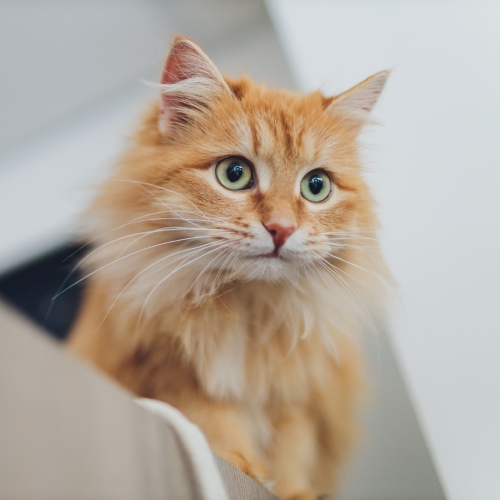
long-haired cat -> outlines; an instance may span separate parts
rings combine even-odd
[[[273,491],[283,498],[311,499],[333,490],[356,432],[356,408],[361,385],[358,333],[373,321],[371,311],[378,312],[387,272],[376,241],[377,222],[369,189],[363,179],[359,156],[358,136],[382,90],[389,73],[380,72],[341,95],[327,98],[319,92],[305,95],[262,87],[247,78],[225,79],[199,47],[187,38],[175,37],[165,64],[160,85],[161,98],[149,107],[112,177],[104,184],[87,214],[85,235],[95,246],[84,260],[88,283],[84,305],[69,341],[70,349],[94,363],[136,394],[171,403],[201,428],[214,451],[243,471],[262,482],[271,481]]]

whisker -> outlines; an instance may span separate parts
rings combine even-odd
[[[145,222],[155,221],[174,220],[178,220],[178,217],[164,218],[143,218],[148,216],[168,212],[166,211],[158,211],[160,212],[155,212],[145,215],[138,216],[127,223],[117,226],[100,234],[88,241],[84,244],[74,251],[63,260],[62,263],[66,262],[70,258],[94,242],[98,239],[110,233],[128,226]],[[200,219],[192,219],[182,218],[187,222],[196,221],[200,221]],[[186,227],[185,229],[195,229]]]
[[[163,191],[179,196],[185,200],[196,209],[196,211],[200,213],[204,218],[208,218],[191,200],[184,195],[168,188],[154,184],[141,181],[125,179],[113,179],[114,181],[121,182],[127,182],[139,184],[163,190]],[[163,200],[160,201],[164,204]],[[220,221],[223,222],[222,218]]]
[[[214,241],[201,246],[193,248],[183,249],[173,253],[167,255],[157,260],[143,269],[130,280],[116,297],[102,320],[96,330],[98,331],[109,315],[111,311],[123,294],[133,282],[150,269],[161,262],[165,261],[167,259],[183,253],[191,251],[194,254],[198,253],[206,248],[214,245]]]
[[[321,233],[321,235],[330,236],[329,240],[335,240],[356,239],[361,240],[374,241],[379,242],[378,238],[374,237],[370,237],[358,234],[332,232],[334,233]]]
[[[226,258],[222,264],[219,268],[219,270],[215,278],[214,283],[214,287],[218,286],[217,285],[217,282],[223,271],[224,270],[227,263],[231,257],[232,255],[231,250],[232,249],[228,248],[228,254]]]
[[[371,270],[359,265],[344,259],[336,255],[327,252],[327,256],[328,255],[332,258],[339,260],[347,264],[357,268],[383,281],[390,286],[393,284],[388,280],[388,279],[381,275]]]
[[[354,245],[350,244],[338,243],[329,241],[325,242],[325,243],[332,247],[342,249],[344,248],[349,249],[353,249],[366,250],[366,251],[379,253],[382,251],[376,246],[372,246]]]
[[[226,248],[206,265],[198,275],[187,291],[186,296],[190,291],[190,290],[194,288],[195,285],[198,280],[203,274],[208,267],[216,264],[214,263],[230,249]],[[203,285],[201,289],[201,292],[203,292],[209,276],[211,274],[207,273],[207,276]],[[204,293],[201,293],[200,300],[204,297]]]
[[[112,240],[101,245],[95,249],[90,252],[86,257],[81,260],[79,264],[85,261],[90,256],[101,249],[105,248],[109,245],[130,237],[141,235],[147,235],[165,232],[190,230],[193,231],[200,230],[211,231],[213,228],[193,228],[181,226],[170,226],[136,233],[132,233]],[[101,234],[101,235],[88,242],[85,246],[93,242],[100,237],[110,232],[130,224],[125,224],[114,229]],[[164,220],[162,219],[147,219],[147,221],[154,220]],[[74,255],[75,251],[72,255]]]
[[[77,263],[66,277],[62,283],[59,287],[51,301],[53,301],[60,295],[66,291],[66,290],[61,291],[62,289],[74,273],[94,254],[100,250],[108,246],[124,239],[140,235],[147,235],[151,233],[151,231],[135,233],[116,238],[106,243],[101,245],[90,252],[82,259]],[[85,246],[96,240],[99,237],[96,237],[85,245]],[[70,256],[75,254],[78,251],[84,247],[81,247],[80,249],[74,252]]]
[[[335,295],[333,291],[328,283],[325,279],[323,275],[317,267],[315,263],[313,261],[312,265],[312,269],[316,276],[317,276],[321,279],[332,295]],[[339,355],[339,353],[334,340],[330,338],[330,345],[336,358],[338,359]],[[337,323],[336,324],[336,328],[338,328],[343,334],[348,335],[348,334],[342,326]]]
[[[325,259],[322,259],[324,263],[330,267],[336,269],[334,270],[340,272],[349,278],[355,281],[366,289],[369,293],[373,293],[373,290],[368,287],[367,284],[362,281],[344,270],[340,267],[332,263]]]
[[[378,333],[377,327],[373,317],[370,311],[365,304],[357,292],[351,287],[347,281],[340,276],[335,270],[341,270],[323,259],[318,262],[329,272],[331,273],[348,292],[354,298],[355,298],[364,309],[369,317],[375,332]],[[349,277],[353,278],[352,277],[346,273]],[[326,265],[329,264],[329,266]]]
[[[202,238],[207,238],[204,234],[203,236],[196,236],[194,237],[170,240],[166,242],[163,242],[140,249],[129,254],[114,260],[89,273],[85,276],[55,295],[51,300],[54,300],[65,292],[83,281],[89,277],[102,270],[124,259],[145,251],[158,247],[167,245],[169,244],[190,241]],[[100,246],[99,249],[103,249]]]
[[[185,220],[185,218],[181,215],[168,204],[163,200],[159,198],[156,194],[152,193],[149,189],[145,188],[148,193],[156,198],[157,201],[162,205],[166,207],[179,218],[183,220]]]
[[[145,309],[149,300],[154,293],[159,287],[163,283],[176,272],[181,269],[189,265],[203,257],[218,250],[218,245],[216,247],[190,261],[186,262],[187,258],[175,269],[169,273],[159,281],[149,293],[146,298],[141,309],[137,322],[136,328],[136,332],[138,331]],[[224,243],[219,243],[220,246],[224,245]]]

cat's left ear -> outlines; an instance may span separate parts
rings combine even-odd
[[[171,135],[189,125],[201,113],[206,112],[219,94],[226,92],[231,94],[229,87],[216,67],[200,47],[186,37],[175,36],[162,71],[159,128],[163,135]]]
[[[340,110],[346,113],[345,120],[361,127],[368,119],[369,115],[380,96],[390,73],[389,71],[382,71],[370,77],[343,93],[333,98],[326,109],[331,110]]]

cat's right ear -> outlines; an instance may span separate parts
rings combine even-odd
[[[368,122],[370,113],[380,96],[391,71],[382,71],[370,77],[343,93],[327,100],[328,105],[326,110],[340,110],[344,112],[343,122],[347,125],[351,125],[354,131],[359,131],[364,124]]]
[[[159,126],[160,132],[167,137],[179,130],[184,128],[195,119],[197,115],[206,111],[220,92],[231,92],[219,71],[205,53],[192,41],[184,37],[176,36],[173,41],[163,69],[161,81],[161,92]]]

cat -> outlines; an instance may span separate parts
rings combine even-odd
[[[318,91],[306,95],[263,87],[246,78],[224,78],[200,47],[187,38],[175,36],[162,71],[159,102],[151,103],[110,179],[101,188],[85,216],[84,234],[94,247],[82,260],[87,286],[84,303],[69,340],[69,349],[94,363],[138,396],[160,399],[176,407],[201,428],[214,452],[259,481],[272,484],[272,491],[284,499],[311,499],[335,490],[357,433],[356,415],[364,384],[359,336],[382,310],[389,275],[377,241],[378,224],[370,191],[363,178],[358,137],[387,80],[388,71],[380,72],[338,96],[326,97]]]

